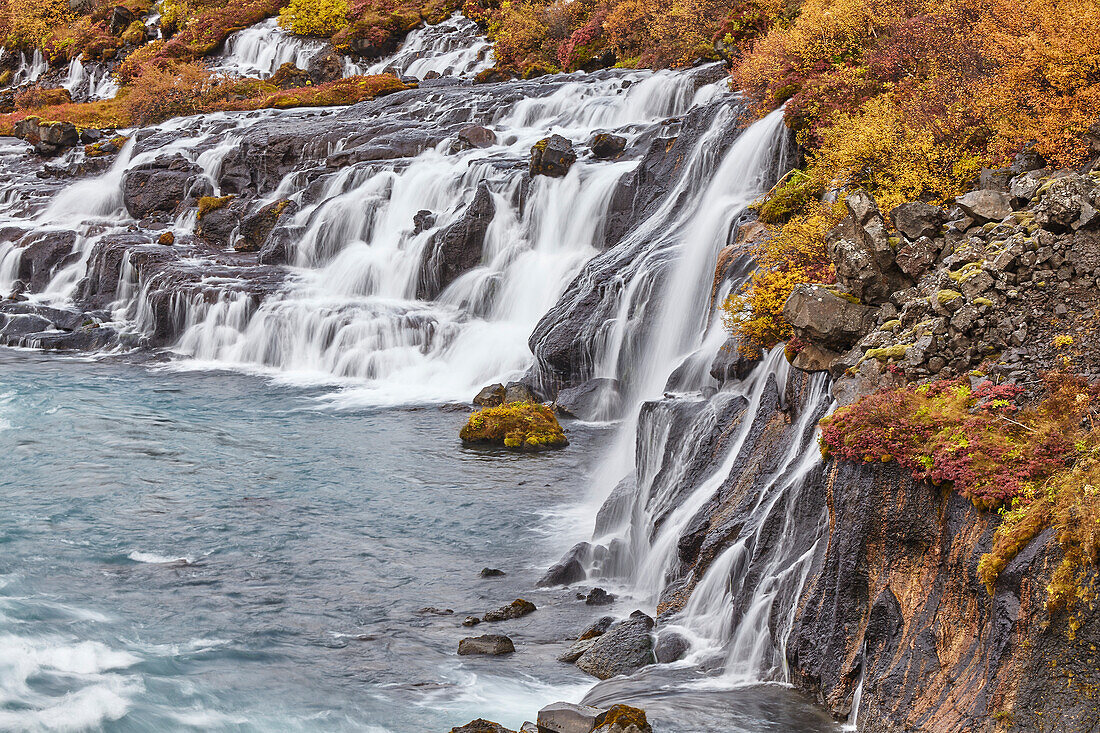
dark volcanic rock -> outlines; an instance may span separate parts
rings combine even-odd
[[[484,614],[483,621],[488,622],[495,622],[515,619],[529,614],[537,610],[534,604],[523,599],[517,599],[510,604],[490,612]]]
[[[473,404],[480,407],[494,407],[503,404],[505,396],[505,385],[497,383],[485,387],[473,398]]]
[[[479,718],[463,726],[451,728],[450,733],[516,733],[494,722]]]
[[[597,587],[590,591],[585,600],[586,605],[594,606],[609,605],[614,602],[615,596],[602,588]]]
[[[503,635],[484,635],[477,637],[470,637],[462,639],[459,644],[458,655],[490,655],[497,656],[515,652],[513,641],[508,637]]]
[[[432,239],[424,248],[417,294],[418,299],[431,299],[436,297],[461,275],[479,265],[481,261],[486,231],[495,213],[495,205],[487,184],[483,183],[479,185],[473,200],[458,220],[432,235]]]
[[[576,662],[577,666],[586,672],[600,679],[606,679],[623,674],[629,674],[655,661],[651,632],[654,625],[653,619],[640,611],[635,611],[628,619],[614,626],[606,633],[598,637],[593,645]]]
[[[626,146],[626,138],[616,135],[608,133],[596,133],[589,141],[589,146],[594,156],[601,159],[608,159],[616,157],[624,151]]]
[[[47,285],[54,270],[71,252],[76,239],[75,231],[55,231],[32,235],[24,238],[17,277],[26,284],[31,292],[40,291]]]
[[[667,631],[660,634],[654,649],[654,653],[658,663],[670,663],[682,659],[690,647],[690,643],[683,635],[676,632]]]
[[[235,245],[235,250],[247,252],[261,251],[267,243],[272,231],[279,222],[292,216],[298,209],[297,204],[287,199],[281,199],[264,206],[254,213],[241,220],[239,229],[240,239]]]
[[[468,125],[460,130],[457,137],[462,147],[471,148],[486,148],[496,144],[497,140],[496,134],[489,128],[479,125]]]
[[[125,207],[133,218],[142,219],[154,213],[170,213],[178,210],[186,199],[205,195],[209,191],[195,191],[192,186],[200,179],[201,169],[179,154],[160,157],[151,162],[137,166],[126,173],[123,180],[123,194]]]
[[[598,378],[589,380],[578,386],[564,389],[559,392],[556,401],[556,408],[560,413],[584,420],[606,419],[617,416],[621,412],[622,402],[618,389],[618,381],[613,379]]]
[[[592,555],[592,546],[586,542],[581,542],[569,550],[558,563],[551,567],[537,583],[538,588],[559,585],[568,585],[585,579],[586,575],[584,564]]]
[[[555,177],[565,176],[576,161],[577,157],[570,140],[555,134],[538,142],[531,149],[530,170],[531,176],[540,175]]]

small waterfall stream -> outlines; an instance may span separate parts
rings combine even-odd
[[[233,34],[226,40],[224,52],[212,66],[214,70],[237,76],[267,78],[271,76],[285,63],[292,63],[300,69],[307,68],[311,60],[326,47],[323,41],[299,37],[285,31],[280,26],[277,18],[270,18]]]

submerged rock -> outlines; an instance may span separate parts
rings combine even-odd
[[[614,602],[615,596],[602,588],[597,587],[592,589],[586,597],[585,600],[586,605],[595,606],[608,605]]]
[[[503,577],[505,574],[502,570],[486,567],[479,572],[480,577],[484,578],[488,578]]]
[[[484,635],[477,637],[470,637],[462,639],[459,644],[458,655],[484,655],[497,656],[515,652],[514,644],[509,637],[502,635]]]

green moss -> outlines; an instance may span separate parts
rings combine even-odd
[[[200,198],[198,202],[198,211],[197,218],[200,220],[207,214],[225,207],[234,197],[232,194],[227,196],[217,197],[209,196]]]
[[[569,442],[552,411],[544,405],[528,402],[512,402],[478,411],[471,415],[467,423],[460,432],[460,437],[465,443],[474,444],[485,443],[502,445],[511,450],[535,451],[566,446]]]
[[[982,270],[982,263],[976,262],[969,262],[960,269],[950,273],[949,277],[956,282],[963,282],[977,275]]]
[[[600,714],[596,719],[596,728],[603,729],[627,730],[633,728],[639,731],[650,731],[651,729],[646,717],[646,713],[641,709],[621,704],[617,704]]]
[[[885,331],[892,331],[896,329],[902,322],[898,319],[895,319],[884,322],[880,327],[880,330]]]
[[[904,344],[896,344],[880,348],[870,349],[866,352],[863,359],[876,359],[882,362],[888,361],[892,359],[900,359],[904,357],[910,345]]]
[[[786,221],[795,213],[801,210],[818,192],[811,178],[801,170],[794,170],[789,173],[766,194],[764,198],[752,205],[758,214],[760,221],[766,224],[778,224]]]

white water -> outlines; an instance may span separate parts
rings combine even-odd
[[[213,66],[214,70],[237,76],[267,78],[271,76],[285,63],[292,63],[300,69],[305,69],[313,58],[325,48],[325,42],[300,37],[289,33],[279,26],[277,18],[271,18],[231,35],[226,41],[224,53]]]
[[[13,75],[11,87],[16,87],[34,82],[50,68],[40,50],[36,49],[29,57],[24,53],[19,53],[19,63]],[[12,53],[0,46],[0,58],[7,54]]]
[[[335,400],[340,405],[468,400],[483,384],[518,378],[533,364],[527,340],[534,326],[600,244],[609,200],[617,180],[635,164],[579,161],[564,179],[535,178],[521,210],[517,204],[525,178],[522,169],[502,169],[493,162],[502,158],[523,159],[531,145],[552,130],[582,141],[595,129],[611,124],[637,126],[653,123],[671,111],[683,113],[695,99],[689,75],[639,73],[625,92],[621,78],[587,85],[568,83],[546,100],[526,100],[502,112],[494,126],[502,145],[452,154],[430,149],[401,168],[370,166],[344,169],[328,179],[317,203],[303,207],[290,223],[303,229],[292,255],[298,269],[283,298],[269,298],[255,312],[245,296],[228,294],[217,302],[180,303],[180,320],[188,327],[177,348],[203,365],[215,364],[263,367],[298,380],[338,382],[348,387]],[[480,185],[489,187],[496,210],[486,236],[481,265],[462,276],[433,301],[416,300],[417,275],[428,240],[458,218]],[[437,214],[436,226],[417,234],[412,231],[413,216],[423,209]],[[294,190],[288,181],[280,189]]]
[[[441,76],[472,77],[481,71],[492,67],[494,63],[491,43],[481,35],[478,25],[457,12],[449,19],[436,25],[429,25],[411,32],[395,55],[364,68],[361,64],[354,67],[357,73],[379,74],[388,72],[421,78],[431,72]]]
[[[109,72],[105,69],[88,73],[82,60],[82,56],[78,56],[70,61],[67,71],[66,77],[61,86],[67,89],[75,98],[82,94],[91,100],[110,99],[116,97],[120,89],[119,85],[112,78]]]

